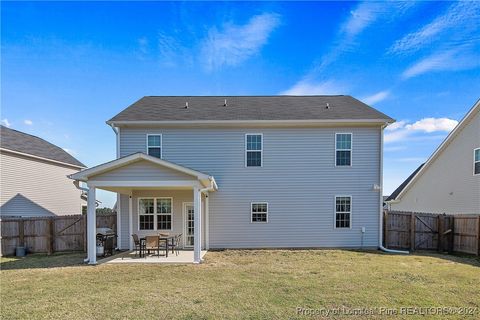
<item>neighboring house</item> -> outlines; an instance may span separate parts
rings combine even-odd
[[[81,198],[81,193],[67,176],[77,172],[86,167],[84,165],[62,149],[40,138],[2,126],[0,130],[0,213],[2,217],[10,216],[25,217],[80,214],[82,204],[86,203]]]
[[[118,192],[119,247],[130,250],[133,246],[131,234],[154,235],[160,232],[182,233],[184,248],[194,248],[194,262],[200,262],[200,248],[239,248],[376,247],[380,245],[381,233],[383,128],[394,120],[384,114],[349,96],[316,96],[158,97],[149,96],[141,99],[108,121],[117,135],[117,159],[85,170],[70,177],[85,182],[89,185],[89,199],[95,199],[96,188]],[[89,225],[89,262],[95,264],[94,225]],[[89,218],[96,213],[89,202]]]
[[[387,200],[388,206],[390,210],[456,214],[480,214],[480,99],[441,144],[429,159],[423,164],[398,187]]]

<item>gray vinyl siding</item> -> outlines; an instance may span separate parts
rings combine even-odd
[[[0,206],[0,212],[2,216],[40,216],[81,214],[81,205],[86,203],[80,198],[81,192],[73,184],[71,179],[67,178],[68,175],[78,172],[78,170],[68,167],[41,160],[15,154],[3,150],[0,154],[1,179]]]
[[[196,178],[186,174],[163,167],[159,171],[159,166],[144,160],[142,160],[123,167],[97,175],[91,178],[98,181],[122,181],[126,180],[149,181],[192,180],[196,180]]]
[[[297,247],[358,247],[362,246],[373,247],[378,246],[380,192],[373,190],[373,184],[379,184],[380,136],[380,127],[334,128],[253,128],[245,129],[229,128],[135,129],[122,127],[120,138],[120,157],[137,152],[146,152],[146,134],[163,133],[163,159],[215,176],[219,191],[210,193],[210,248]],[[245,168],[245,133],[263,133],[263,167]],[[352,195],[352,229],[334,229],[334,199],[335,195]],[[335,134],[339,132],[353,133],[353,155],[351,167],[335,167]],[[250,203],[256,201],[269,202],[269,223],[256,224],[250,222]],[[362,241],[361,227],[367,228]]]

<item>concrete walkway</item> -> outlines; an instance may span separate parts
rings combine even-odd
[[[100,260],[98,260],[98,264],[106,263],[111,264],[134,263],[141,263],[180,264],[193,264],[194,252],[189,250],[179,251],[178,256],[174,253],[169,252],[168,258],[164,256],[159,257],[155,255],[151,254],[141,258],[132,251],[129,251],[122,253]],[[201,251],[201,258],[203,258],[207,251]]]

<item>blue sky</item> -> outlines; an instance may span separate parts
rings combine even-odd
[[[351,94],[399,121],[385,132],[385,194],[390,193],[420,164],[427,158],[480,96],[480,2],[205,2],[134,2],[48,2],[1,2],[1,124],[42,137],[62,147],[89,166],[113,159],[115,155],[115,135],[104,122],[141,97],[147,95],[259,95],[290,94]],[[110,207],[115,197],[101,192],[99,198]]]

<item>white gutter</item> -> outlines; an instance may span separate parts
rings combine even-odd
[[[384,140],[383,131],[386,126],[388,126],[388,123],[386,123],[381,127],[380,148],[380,191],[379,214],[380,212],[379,221],[379,246],[378,246],[380,250],[388,253],[405,254],[409,254],[409,251],[396,250],[388,249],[384,247],[382,242],[383,238],[383,146]]]

